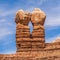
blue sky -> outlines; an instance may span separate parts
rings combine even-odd
[[[57,38],[58,37],[60,37],[60,0],[0,0],[0,54],[3,53],[15,53],[16,51],[16,41],[15,37],[16,29],[16,25],[14,21],[15,19],[16,12],[20,9],[27,10],[25,11],[30,11],[30,12],[35,8],[39,8],[45,12],[47,17],[46,16],[45,27],[45,33],[46,37],[45,38],[46,42],[51,42]]]

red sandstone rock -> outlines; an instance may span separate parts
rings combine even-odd
[[[38,9],[36,9],[32,12],[32,14],[27,12],[25,12],[23,10],[20,10],[17,12],[15,21],[17,24],[16,24],[16,41],[17,41],[17,47],[19,45],[21,47],[21,46],[24,46],[22,45],[23,43],[18,43],[20,41],[21,42],[21,41],[26,41],[26,42],[24,42],[25,46],[27,46],[28,47],[28,45],[26,45],[26,42],[27,42],[27,44],[30,42],[31,43],[31,41],[33,41],[32,44],[30,44],[32,46],[34,45],[34,48],[35,46],[37,47],[36,43],[37,44],[37,42],[34,41],[38,41],[39,43],[38,46],[44,47],[44,43],[45,41],[44,40],[45,40],[44,26],[43,25],[44,25],[45,18],[46,16],[45,16],[45,13]],[[30,34],[30,29],[29,30],[28,24],[30,20],[33,23],[33,32]],[[19,49],[20,50],[18,47],[17,50]],[[27,41],[29,41],[28,43]],[[32,47],[29,47],[32,48]],[[32,45],[32,44],[34,44]],[[37,20],[36,19],[37,19]],[[40,41],[40,42],[39,41]]]
[[[26,12],[22,11],[24,10],[19,10],[16,14],[15,23],[16,21],[16,42],[17,52],[14,54],[0,54],[0,60],[60,60],[60,42],[59,41],[60,39],[55,40],[57,41],[57,43],[53,42],[55,43],[45,43],[45,36],[44,23],[46,16],[44,12],[37,8],[31,13],[33,14]],[[33,24],[33,31],[30,35],[30,28],[28,26],[29,21],[31,21]]]
[[[46,16],[45,13],[38,8],[34,8],[36,9],[32,12],[31,20],[34,26],[35,24],[40,25],[38,24],[43,25],[44,25],[45,20]]]

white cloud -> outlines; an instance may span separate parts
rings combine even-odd
[[[30,0],[31,3],[35,5],[41,5],[45,2],[49,0]]]
[[[1,28],[0,31],[0,39],[7,35],[12,34],[13,34],[13,31],[11,31],[7,28]]]
[[[60,13],[60,5],[56,6],[55,7],[50,10],[52,11],[59,11]]]
[[[6,20],[4,19],[0,19],[0,23],[6,22]]]
[[[2,17],[3,17],[14,14],[16,11],[17,10],[11,9],[13,10],[5,11],[1,12],[0,15]]]
[[[31,7],[25,10],[28,12],[32,12],[33,11],[35,7],[29,6]]]
[[[0,13],[0,17],[3,17],[1,18],[0,19],[0,40],[6,36],[7,35],[13,34],[15,32],[13,30],[15,29],[11,29],[11,26],[15,26],[13,24],[13,22],[11,22],[8,20],[6,19],[8,18],[2,18],[5,17],[11,14],[14,14],[16,10],[14,12],[13,8],[12,10],[5,12],[5,11]]]
[[[40,5],[41,5],[45,2],[49,0],[39,0],[38,3]]]
[[[47,13],[46,19],[47,17],[45,24],[45,26],[54,26],[52,27],[56,26],[60,26],[60,6],[56,6],[58,7],[51,8],[50,13]]]
[[[60,16],[53,17],[51,16],[49,17],[48,18],[45,23],[45,26],[60,26]]]
[[[43,4],[45,2],[49,0],[30,0],[30,2],[27,3],[27,6],[29,6],[29,8],[26,9],[27,11],[32,11],[36,7],[36,4],[37,4],[37,6]],[[0,9],[0,17],[5,17],[9,15],[15,14],[18,9],[22,6],[19,6],[17,7],[17,6],[10,10],[6,10],[2,8]],[[31,3],[33,4],[33,7],[32,6],[29,6],[29,3],[30,3],[30,5],[31,5]],[[32,2],[30,3],[30,2]],[[17,4],[17,3],[16,3]],[[5,7],[5,6],[4,7]]]
[[[1,19],[0,20],[0,27],[1,29],[4,25],[4,27],[8,26],[13,26],[13,22],[11,22],[8,20],[3,18]],[[8,28],[9,27],[7,27],[7,28]]]

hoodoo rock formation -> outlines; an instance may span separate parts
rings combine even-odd
[[[44,24],[46,17],[45,13],[41,10],[39,8],[35,8],[33,12],[32,13],[26,12],[22,10],[19,10],[16,14],[15,23],[16,21],[16,44],[17,50],[15,54],[0,54],[0,60],[60,60],[60,42],[49,43],[45,43],[45,33]],[[31,20],[32,26],[33,24],[33,29],[32,33],[30,33],[30,29],[28,25]]]
[[[25,49],[26,46],[26,48],[31,46],[29,46],[30,42],[28,42],[30,40],[29,36],[30,38],[30,30],[28,24],[30,20],[30,15],[27,11],[27,13],[22,10],[19,10],[16,15],[15,21],[16,23],[16,40],[17,44],[16,42],[17,46],[17,51],[20,51]],[[26,41],[27,41],[27,42],[26,42]]]

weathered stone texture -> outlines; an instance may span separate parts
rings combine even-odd
[[[0,54],[0,60],[60,60],[60,42],[49,43],[45,43],[45,33],[44,24],[46,17],[45,13],[39,9],[37,8],[36,7],[32,13],[26,12],[22,11],[24,10],[19,10],[16,14],[15,23],[16,21],[16,42],[17,52],[14,54]],[[32,33],[30,33],[30,29],[28,25],[28,24],[31,20],[32,26],[33,24],[33,29]]]
[[[33,48],[36,48],[34,49],[38,48],[42,48],[46,45],[44,45],[45,39],[44,24],[44,23],[46,16],[44,12],[37,8],[31,13],[25,12],[23,10],[19,10],[16,15],[15,21],[16,23],[16,38],[17,44],[16,42],[17,46],[17,51],[25,50],[27,50],[25,49],[29,50],[33,49],[34,50]],[[33,29],[32,33],[30,33],[30,29],[28,25],[28,23],[31,21],[33,25]],[[30,49],[28,49],[28,48],[29,48]]]
[[[56,49],[50,50],[46,49],[44,50],[43,48],[42,50],[36,51],[29,51],[17,52],[16,54],[12,54],[8,55],[9,54],[4,55],[0,55],[0,60],[60,60],[60,52],[59,54],[60,50],[60,49]]]
[[[40,42],[39,46],[44,47],[45,38],[44,25],[45,20],[46,16],[44,12],[37,8],[35,8],[35,9],[32,13],[31,17],[31,21],[33,25],[33,29],[32,36],[34,39],[37,38],[41,41]],[[41,44],[41,45],[40,46],[40,44]]]

